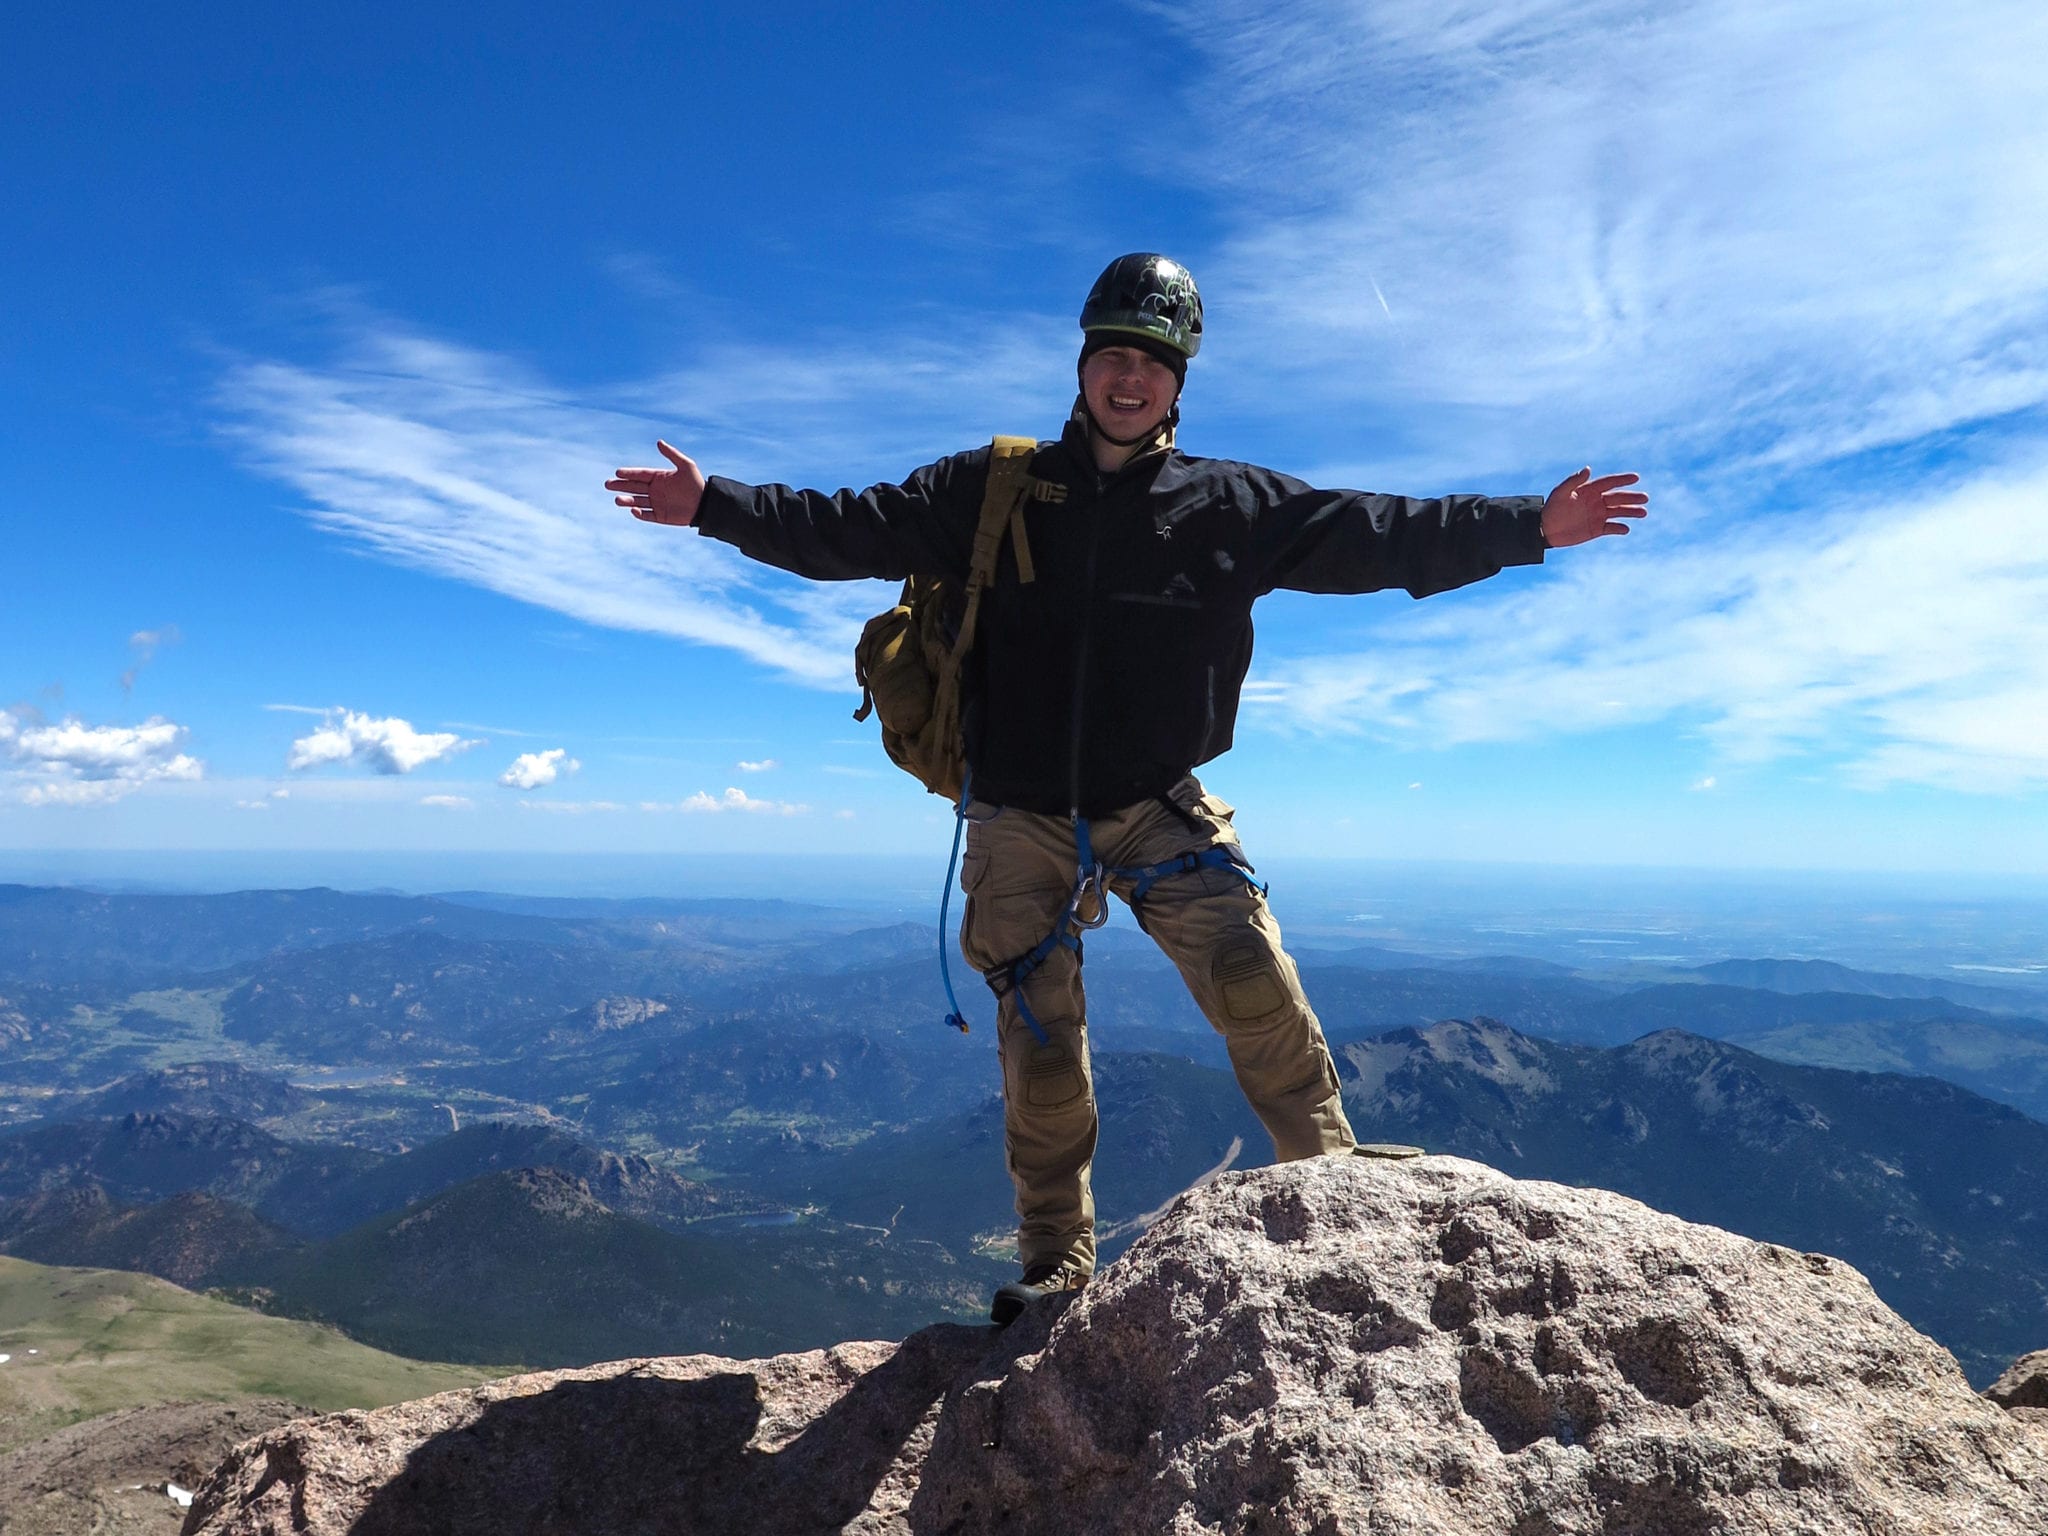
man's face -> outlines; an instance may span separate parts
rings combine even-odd
[[[1163,422],[1175,403],[1180,387],[1171,368],[1138,347],[1111,346],[1092,353],[1081,366],[1081,382],[1085,400],[1096,421],[1115,439],[1147,438]]]

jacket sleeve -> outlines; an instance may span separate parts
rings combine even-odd
[[[1260,593],[1282,588],[1315,593],[1362,593],[1400,587],[1419,599],[1489,577],[1507,566],[1542,563],[1545,548],[1540,524],[1544,498],[1539,496],[1487,497],[1471,493],[1426,499],[1340,490],[1320,490],[1271,471],[1247,469],[1246,482],[1254,493],[1253,546]]]
[[[843,490],[830,494],[775,485],[753,486],[715,476],[709,479],[693,526],[702,534],[733,545],[749,557],[813,580],[899,579],[911,575],[965,577],[988,472],[989,451],[985,448],[943,459],[916,471],[900,485],[880,484],[861,491]]]

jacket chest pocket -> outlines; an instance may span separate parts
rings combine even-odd
[[[1136,592],[1117,592],[1109,594],[1108,599],[1111,603],[1198,612],[1205,606],[1194,591],[1192,583],[1187,583],[1185,593],[1178,591],[1169,586],[1167,590],[1156,594]],[[1186,577],[1179,577],[1177,581],[1186,582]]]

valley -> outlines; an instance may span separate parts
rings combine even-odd
[[[1013,1271],[992,1034],[946,1031],[931,928],[872,910],[777,902],[388,896],[305,890],[192,897],[6,887],[0,902],[0,1251],[17,1261],[154,1274],[251,1316],[330,1326],[376,1349],[483,1369],[701,1351],[748,1356],[980,1317],[989,1290]],[[1339,921],[1308,921],[1300,958],[1360,1134],[1475,1157],[1523,1177],[1603,1185],[1690,1218],[1845,1258],[1977,1373],[2047,1339],[2048,997],[2036,983],[1766,958],[1569,965],[1548,954],[1348,941]],[[1216,1169],[1265,1163],[1271,1148],[1230,1078],[1220,1043],[1143,937],[1115,926],[1088,938],[1087,963],[1103,1130],[1095,1177],[1105,1262],[1178,1192]]]

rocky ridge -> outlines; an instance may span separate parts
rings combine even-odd
[[[385,1409],[292,1423],[239,1446],[198,1492],[185,1536],[426,1532],[677,1532],[713,1529],[890,1533],[1144,1531],[1506,1536],[2018,1535],[2048,1530],[2048,1428],[2012,1384],[2013,1411],[1971,1391],[1953,1357],[1903,1323],[1847,1265],[1684,1222],[1606,1191],[1519,1180],[1453,1157],[1404,1162],[1329,1159],[1226,1175],[1186,1196],[1086,1292],[1041,1303],[1007,1332],[943,1325],[907,1338],[742,1363],[703,1355],[529,1375]]]

